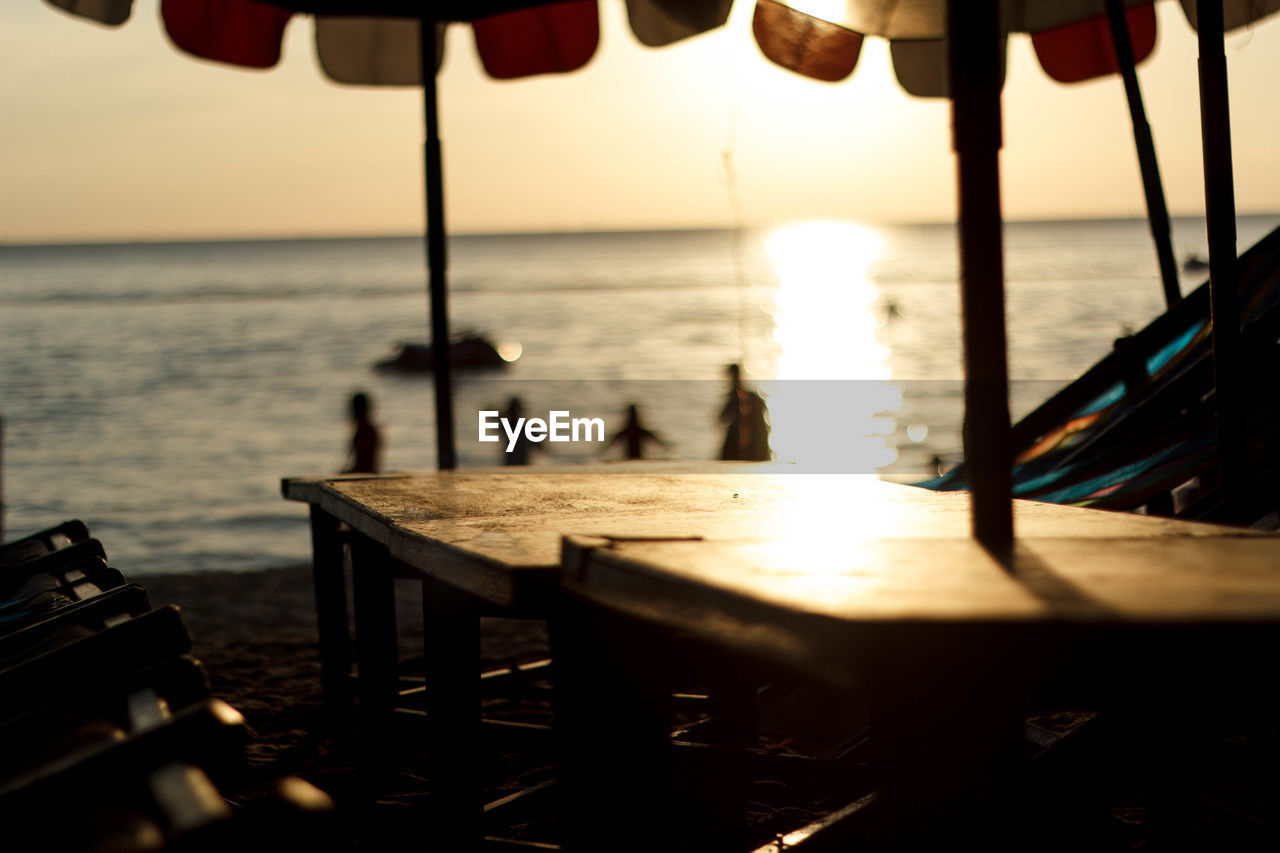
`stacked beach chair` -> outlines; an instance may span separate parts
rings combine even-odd
[[[282,779],[271,793],[233,806],[223,792],[235,786],[246,732],[242,717],[232,706],[210,696],[200,663],[189,655],[191,643],[179,610],[173,606],[152,607],[144,588],[109,565],[105,549],[80,521],[71,521],[0,547],[0,815],[9,841],[30,835],[30,849],[85,850],[225,850],[231,843],[250,843],[256,847],[322,832],[331,803],[324,794],[299,779]]]
[[[1274,369],[1280,326],[1280,229],[1276,229],[1238,258],[1243,358],[1250,369],[1240,448],[1246,468],[1243,482],[1229,502],[1217,477],[1217,443],[1209,286],[1208,281],[1136,334],[1118,340],[1114,351],[1018,422],[1011,431],[1014,497],[1115,510],[1145,509],[1149,514],[1275,528],[1278,505],[1274,485],[1280,473],[1280,386]],[[941,477],[917,485],[937,490],[969,489],[968,468],[962,464]]]

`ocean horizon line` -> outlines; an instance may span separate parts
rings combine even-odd
[[[424,232],[364,233],[247,235],[150,237],[111,239],[57,239],[10,242],[0,238],[0,249],[63,248],[235,245],[361,241],[400,241],[409,239],[422,240]],[[729,233],[739,229],[732,226],[673,226],[624,228],[474,231],[451,232],[448,239],[483,239],[665,234],[706,233]],[[933,228],[956,227],[956,220],[886,222],[880,223],[830,217],[814,217],[773,223],[742,226],[745,232],[759,232],[781,227],[791,222],[818,221],[848,221],[871,228]],[[1105,216],[1005,218],[1005,225],[1044,225],[1055,226],[1075,224],[1146,222],[1146,217],[1139,215]],[[1280,211],[1237,212],[1237,219],[1280,217]],[[1169,217],[1174,221],[1203,220],[1204,214],[1180,214]]]

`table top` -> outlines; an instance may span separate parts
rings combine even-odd
[[[967,495],[930,493],[910,487],[835,479],[799,488],[778,517],[747,536],[663,541],[572,534],[564,540],[561,586],[577,597],[655,625],[787,665],[835,683],[856,679],[888,660],[909,660],[923,655],[952,661],[1006,658],[1020,647],[1052,649],[1072,635],[1122,627],[1129,637],[1186,637],[1189,627],[1199,643],[1224,643],[1224,648],[1257,641],[1260,627],[1272,643],[1280,629],[1280,536],[1231,527],[1015,501],[1016,542],[1006,553],[992,553],[967,534]],[[842,497],[838,519],[819,496]],[[817,496],[820,506],[808,514],[802,507]]]
[[[1002,619],[1042,616],[1056,595],[1058,610],[1111,608],[1131,591],[1094,580],[1086,569],[1103,557],[1145,567],[1145,584],[1159,583],[1163,561],[1193,575],[1202,558],[1245,560],[1252,579],[1228,595],[1238,608],[1244,600],[1271,601],[1256,588],[1268,588],[1263,565],[1280,559],[1280,540],[1239,529],[1022,501],[1014,502],[1020,571],[1016,579],[970,539],[969,495],[937,492],[883,482],[870,475],[795,474],[786,466],[764,463],[631,462],[582,466],[476,469],[441,472],[284,479],[285,498],[310,503],[384,545],[401,562],[502,606],[513,606],[529,587],[556,582],[564,533],[601,538],[625,563],[686,573],[683,580],[800,608],[809,606],[803,588],[835,617],[917,613],[923,588],[940,617],[967,613]],[[744,571],[739,567],[763,560],[764,571]],[[840,610],[860,600],[868,611]],[[1089,581],[1089,592],[1080,595],[1071,587]],[[699,547],[686,540],[711,540]]]

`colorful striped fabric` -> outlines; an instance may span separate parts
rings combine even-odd
[[[1132,337],[1074,383],[1015,426],[1014,496],[1051,502],[1117,509],[1134,509],[1211,470],[1216,460],[1212,392],[1211,325],[1207,281],[1177,306]],[[1246,347],[1265,358],[1273,358],[1280,319],[1280,233],[1278,228],[1239,258],[1238,273]],[[1274,369],[1257,371],[1248,428],[1253,456],[1262,457],[1280,422],[1280,385]],[[967,490],[967,471],[963,464],[944,475],[915,485],[936,490]]]

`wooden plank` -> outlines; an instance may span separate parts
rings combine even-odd
[[[394,558],[502,607],[517,606],[524,589],[547,583],[560,560],[560,535],[566,532],[629,538],[782,538],[821,537],[838,530],[845,539],[963,539],[969,535],[969,500],[961,493],[935,492],[882,482],[870,475],[804,475],[775,464],[644,462],[513,471],[502,468],[430,473],[285,480],[284,496],[320,506],[324,511],[387,547]],[[1172,520],[1019,501],[1014,512],[1020,535],[1107,538],[1228,535],[1229,529]]]
[[[1117,621],[1142,624],[1280,624],[1280,536],[1226,536],[1144,539],[1046,539],[1019,542],[1018,561],[1036,561],[1107,609]]]
[[[871,725],[871,760],[898,805],[887,817],[890,827],[947,804],[1015,747],[1032,688],[1053,676],[1056,657],[1085,638],[1085,649],[1106,638],[1106,659],[1120,662],[1098,699],[1141,710],[1136,717],[1154,717],[1190,692],[1230,703],[1240,679],[1236,651],[1270,647],[1280,626],[1280,538],[1182,524],[1174,536],[1049,536],[1021,540],[999,559],[968,538],[877,539],[835,534],[727,541],[644,541],[572,536],[565,539],[563,579],[568,599],[597,622],[624,617],[656,636],[691,635],[755,661],[774,664],[865,696]],[[1146,527],[1106,513],[1080,512],[1093,533]],[[838,845],[845,827],[869,816],[859,808],[829,829]],[[1063,521],[1050,511],[1044,530],[1057,530]],[[577,639],[584,645],[602,645],[585,634]],[[637,737],[637,731],[620,731],[619,740]],[[619,659],[617,679],[629,674]]]
[[[965,643],[986,649],[1003,642],[1020,643],[1029,628],[1050,619],[1050,607],[1014,580],[974,540],[894,540],[853,543],[810,542],[806,548],[786,549],[777,541],[636,542],[571,536],[566,539],[562,588],[603,608],[627,615],[663,630],[693,634],[717,646],[805,673],[841,688],[857,685],[864,669],[884,654],[887,638],[907,625],[915,629],[920,641]],[[943,587],[930,588],[935,578]]]
[[[640,594],[661,593],[665,587],[679,588],[681,596],[719,601],[727,593],[777,609],[781,615],[790,611],[852,621],[1032,619],[1048,616],[1048,607],[1009,575],[992,555],[971,539],[896,539],[860,541],[836,535],[825,539],[793,538],[735,541],[643,541],[590,539],[582,544],[598,546],[574,581],[576,587],[626,589],[626,583],[635,583]]]
[[[849,825],[854,823],[871,811],[882,795],[878,792],[872,792],[841,808],[836,810],[801,828],[779,836],[776,840],[756,849],[753,853],[783,853],[787,850],[802,847],[806,852],[822,845],[826,849],[833,849],[833,845],[845,849],[854,849],[856,842],[851,836]]]
[[[563,584],[581,598],[671,630],[693,632],[719,645],[782,662],[837,683],[847,682],[880,653],[885,636],[908,630],[978,644],[1027,642],[1065,625],[1280,625],[1280,537],[1238,535],[1232,530],[1224,535],[1165,537],[1049,537],[1019,540],[1010,557],[998,559],[970,539],[859,539],[841,536],[725,541],[636,541],[573,536],[566,538]]]
[[[1144,538],[1047,538],[1019,540],[1011,561],[1000,561],[970,540],[921,539],[847,540],[636,541],[572,536],[566,541],[566,573],[575,589],[606,595],[668,596],[726,605],[735,597],[777,610],[780,617],[822,616],[849,622],[1051,620],[1200,623],[1237,622],[1280,622],[1280,536]],[[1070,614],[1020,580],[1020,575],[1033,571],[1049,572],[1092,606]]]

